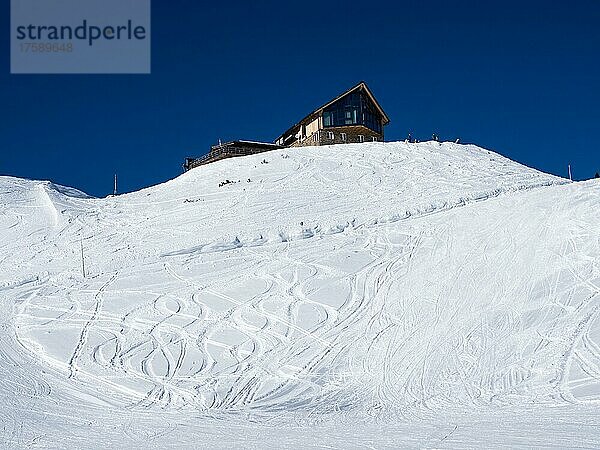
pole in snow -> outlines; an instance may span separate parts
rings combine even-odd
[[[568,168],[568,173],[570,181],[572,181],[572,177],[571,166],[569,163]]]
[[[118,191],[117,190],[117,174],[115,174],[114,177],[114,188],[113,195],[115,195],[116,196]]]
[[[83,236],[81,236],[80,244],[81,248],[81,252],[82,268],[82,273],[84,279],[86,277],[85,266],[84,252],[83,243]]]

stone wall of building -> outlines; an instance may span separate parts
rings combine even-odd
[[[360,125],[356,126],[330,127],[319,130],[302,140],[296,141],[289,147],[315,146],[324,145],[353,143],[370,142],[376,141],[383,142],[384,136],[371,130],[366,127]]]

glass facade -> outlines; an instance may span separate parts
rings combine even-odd
[[[349,125],[363,125],[372,130],[378,133],[382,133],[382,118],[374,105],[368,96],[364,91],[360,90],[351,93],[347,95],[328,107],[323,112],[323,123],[324,127],[333,127]]]

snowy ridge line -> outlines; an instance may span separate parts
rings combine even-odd
[[[216,241],[188,248],[162,253],[159,257],[170,257],[187,255],[197,253],[208,254],[229,251],[245,247],[251,247],[295,241],[342,233],[349,229],[354,229],[381,224],[388,224],[411,218],[418,218],[433,214],[442,213],[458,207],[495,198],[501,195],[526,191],[539,188],[564,185],[571,181],[545,181],[528,185],[521,185],[507,188],[501,187],[488,192],[480,193],[465,197],[461,197],[455,201],[444,201],[439,204],[432,204],[428,206],[420,206],[400,214],[394,214],[361,222],[356,219],[327,227],[322,227],[318,224],[313,227],[308,227],[280,229],[273,231],[264,232],[247,239],[240,239],[239,234],[231,241]]]
[[[95,197],[89,195],[75,188],[70,187],[61,185],[48,181],[43,183],[45,184],[47,190],[56,192],[64,196],[79,199],[95,199]]]

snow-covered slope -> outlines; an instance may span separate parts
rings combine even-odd
[[[43,182],[0,177],[0,367],[5,443],[22,447],[37,438],[40,445],[55,446],[64,433],[75,446],[140,445],[152,436],[156,446],[171,442],[195,446],[194,434],[211,433],[210,445],[267,445],[251,433],[274,437],[269,445],[280,446],[270,422],[285,430],[293,445],[338,444],[388,446],[491,445],[502,420],[518,430],[535,420],[541,433],[546,425],[583,447],[600,445],[595,429],[600,395],[600,239],[599,182],[573,183],[530,169],[476,146],[432,143],[379,143],[282,150],[219,162],[193,170],[165,184],[117,197],[93,200],[78,191]],[[317,421],[323,424],[316,435],[306,436],[305,425]],[[541,436],[533,433],[530,440],[509,442],[531,446]],[[51,405],[58,413],[49,420],[45,412]]]

